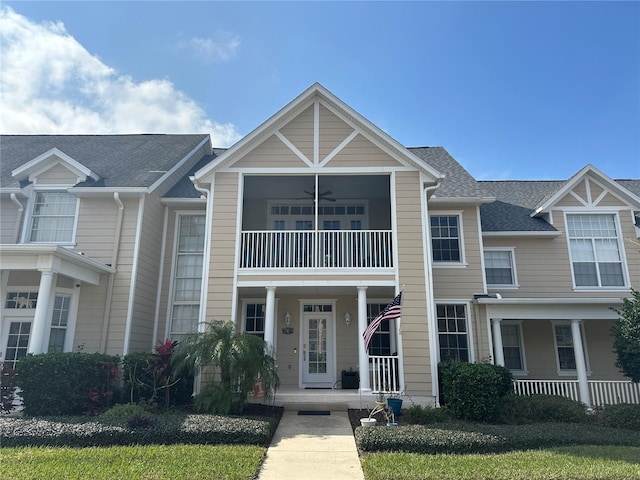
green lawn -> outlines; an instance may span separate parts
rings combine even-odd
[[[207,445],[175,445],[167,446],[152,446],[69,448],[49,448],[41,447],[3,448],[0,452],[0,477],[4,480],[29,480],[34,479],[63,480],[108,480],[151,479],[193,480],[202,479],[251,480],[255,479],[266,451],[263,447],[244,445],[237,446]]]
[[[367,480],[499,480],[533,480],[538,479],[553,480],[625,480],[640,479],[640,447],[598,446],[577,446],[539,450],[519,451],[501,454],[469,455],[438,455],[391,453],[375,453],[367,454],[361,459],[365,476]]]

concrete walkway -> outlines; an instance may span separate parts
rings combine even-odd
[[[258,476],[258,480],[363,480],[364,478],[347,412],[333,411],[328,415],[298,415],[297,410],[285,410],[268,450],[265,461]]]

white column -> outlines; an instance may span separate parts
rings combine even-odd
[[[276,287],[266,287],[267,292],[265,310],[265,314],[264,339],[267,344],[267,348],[271,351],[273,350],[275,343],[275,295]]]
[[[494,362],[496,365],[505,366],[504,357],[503,345],[502,341],[501,324],[502,319],[491,318],[491,320],[493,337],[494,341]]]
[[[585,358],[581,334],[581,321],[575,319],[571,321],[571,327],[572,337],[578,382],[580,399],[587,407],[591,406],[590,396],[587,375]]]
[[[369,358],[364,345],[363,335],[367,325],[367,305],[366,286],[357,287],[358,293],[358,350],[360,385],[361,392],[371,392],[369,373]]]
[[[44,340],[46,332],[47,320],[47,316],[49,308],[49,304],[54,278],[54,272],[51,270],[42,270],[41,275],[38,293],[38,298],[35,310],[29,344],[28,353],[37,354],[44,353]]]

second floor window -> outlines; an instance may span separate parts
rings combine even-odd
[[[69,193],[63,192],[36,192],[31,217],[28,236],[28,241],[33,242],[44,242],[69,243],[73,241],[76,218],[77,206],[77,198]]]
[[[619,233],[616,224],[616,218],[614,214],[568,214],[567,219],[567,229],[575,287],[621,287],[625,285],[625,281]]]
[[[485,271],[486,281],[488,285],[507,286],[511,286],[515,285],[515,276],[513,256],[513,252],[510,250],[487,250],[484,252],[485,266]]]
[[[459,216],[455,215],[435,215],[430,217],[430,227],[433,257],[433,262],[462,262],[460,240]]]

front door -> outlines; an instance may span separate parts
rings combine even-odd
[[[334,333],[335,323],[332,311],[314,311],[303,313],[302,364],[302,386],[306,388],[331,388],[335,382],[335,362]],[[331,307],[328,305],[315,305],[312,307]]]

